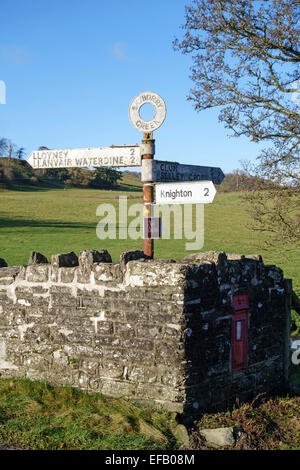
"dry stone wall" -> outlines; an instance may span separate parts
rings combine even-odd
[[[283,388],[287,384],[288,364],[286,357],[289,330],[283,274],[278,267],[264,265],[260,256],[246,257],[215,252],[201,253],[178,260],[148,260],[142,252],[128,252],[123,254],[119,263],[113,264],[107,251],[86,250],[81,252],[79,258],[73,253],[52,256],[51,263],[35,252],[26,266],[0,268],[0,373],[2,377],[25,377],[32,380],[44,380],[52,384],[73,386],[89,392],[99,392],[110,396],[123,397],[191,416],[197,415],[204,410],[222,409],[240,400],[247,400],[262,392]],[[248,367],[233,373],[231,366],[232,342],[232,295],[243,290],[249,293]]]

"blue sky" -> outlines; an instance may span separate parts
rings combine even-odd
[[[191,102],[185,100],[193,84],[189,77],[192,58],[173,51],[172,44],[174,37],[184,34],[180,27],[184,22],[184,6],[190,0],[154,0],[147,2],[132,0],[123,1],[77,0],[1,0],[0,17],[0,79],[6,82],[6,105],[0,104],[0,137],[7,137],[20,146],[24,146],[27,154],[42,145],[57,149],[69,148],[102,147],[113,145],[132,145],[141,141],[142,134],[131,125],[128,116],[129,104],[136,95],[144,91],[155,91],[165,100],[167,107],[167,116],[163,125],[154,133],[157,159],[220,167],[226,172],[240,167],[240,160],[255,160],[259,152],[259,147],[245,138],[229,138],[228,132],[218,120],[218,110],[195,111]]]

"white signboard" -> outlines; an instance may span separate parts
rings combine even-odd
[[[166,115],[166,107],[165,103],[161,97],[157,94],[153,92],[147,91],[136,96],[131,103],[129,109],[129,117],[132,124],[135,128],[143,132],[151,132],[157,129],[161,126],[165,119]],[[150,120],[143,120],[140,115],[140,110],[142,106],[147,103],[149,103],[153,105],[155,109],[155,113],[154,117]]]
[[[221,184],[224,178],[223,171],[217,167],[212,167],[193,165],[181,164],[176,162],[172,162],[153,160],[143,160],[142,165],[142,182],[177,182],[207,181],[211,181],[215,184]]]
[[[42,150],[32,152],[27,159],[27,163],[36,169],[79,167],[116,167],[139,166],[141,165],[141,152],[139,144],[132,146],[115,146],[104,148],[69,149],[61,150]]]
[[[190,183],[191,182],[183,183],[176,183],[156,184],[156,204],[176,204],[211,203],[215,197],[216,191],[212,181],[200,181],[202,182]]]

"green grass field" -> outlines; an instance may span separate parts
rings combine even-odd
[[[120,190],[110,191],[83,189],[54,189],[42,188],[22,191],[0,190],[0,257],[5,259],[9,265],[27,264],[30,251],[39,251],[49,258],[52,254],[73,251],[78,255],[81,249],[107,249],[115,262],[119,260],[120,253],[129,250],[142,249],[142,240],[97,239],[96,227],[101,218],[96,215],[98,204],[111,203],[118,209],[118,196],[128,196],[128,206],[142,201],[142,193],[137,179],[130,176],[125,181]],[[230,253],[252,254],[257,253],[262,254],[265,264],[275,264],[283,269],[285,276],[293,279],[294,290],[300,295],[300,248],[295,246],[286,246],[282,245],[271,248],[264,247],[266,233],[254,232],[247,227],[249,219],[238,193],[224,193],[216,195],[213,203],[205,205],[204,230],[204,245],[201,251],[215,250]],[[186,240],[174,240],[172,234],[170,240],[155,240],[155,258],[180,258],[190,253],[185,248]]]

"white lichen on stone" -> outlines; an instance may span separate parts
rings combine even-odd
[[[181,329],[180,325],[176,324],[172,324],[168,323],[166,326],[169,328],[174,329],[178,331]]]
[[[7,359],[6,350],[6,345],[4,340],[0,340],[0,369],[18,370],[17,369],[19,368],[5,359]]]
[[[31,306],[31,303],[27,301],[24,299],[18,299],[18,303],[21,305],[26,306]]]
[[[94,317],[90,317],[90,319],[94,324],[95,334],[99,333],[98,332],[98,322],[101,321],[105,321],[105,311],[101,311],[100,313],[99,311],[99,316]]]
[[[65,335],[66,336],[67,336],[73,333],[73,330],[69,330],[65,328],[63,328],[57,331],[60,331],[58,332]]]
[[[29,323],[31,324],[27,324],[19,325],[18,327],[20,335],[20,339],[23,341],[24,340],[24,336],[28,328],[30,328],[34,326],[34,323]]]

